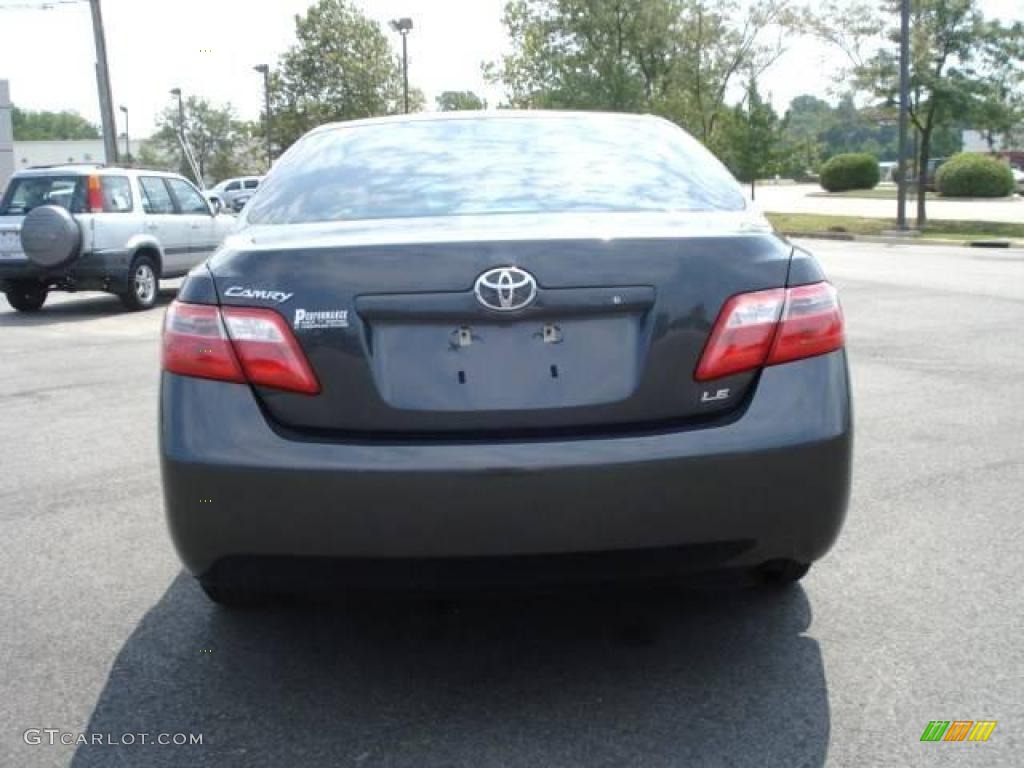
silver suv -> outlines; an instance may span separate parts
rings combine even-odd
[[[12,306],[21,312],[41,309],[50,290],[99,290],[118,294],[129,309],[147,309],[156,303],[160,279],[182,276],[213,252],[234,224],[233,218],[218,216],[216,208],[183,176],[156,171],[95,166],[60,166],[25,170],[13,175],[0,202],[0,286]]]

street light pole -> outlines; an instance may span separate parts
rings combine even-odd
[[[179,132],[184,137],[185,129],[185,116],[182,96],[182,92],[180,88],[174,88],[169,91],[177,99],[179,115],[179,120],[178,124]]]
[[[266,137],[268,168],[268,172],[273,162],[272,119],[270,97],[269,74],[269,66],[265,64],[254,66],[255,71],[262,73],[264,81],[265,113],[266,117]]]
[[[407,36],[413,27],[413,22],[411,18],[404,17],[399,19],[390,21],[390,25],[393,30],[399,32],[402,38],[402,57],[403,79],[403,90],[404,112],[408,114],[409,110],[408,71]]]
[[[179,143],[181,147],[184,159],[196,182],[201,188],[205,183],[202,171],[197,162],[187,138],[185,127],[185,112],[183,102],[181,88],[173,88],[169,92],[177,98],[178,103],[179,119],[178,125],[179,129],[178,134]]]
[[[106,162],[113,165],[117,163],[118,157],[116,134],[116,125],[114,117],[104,31],[100,4],[100,0],[89,0],[92,19],[96,57],[96,73]]]
[[[131,157],[130,148],[129,128],[128,113],[128,109],[122,105],[119,108],[125,117],[125,160]]]
[[[898,186],[897,209],[897,228],[902,231],[908,230],[906,215],[907,187],[907,144],[909,101],[909,48],[910,4],[909,0],[901,0],[900,9],[900,62],[899,85],[900,89],[899,112],[897,182]]]

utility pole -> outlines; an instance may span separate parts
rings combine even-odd
[[[907,186],[907,142],[909,107],[909,51],[910,4],[909,0],[901,0],[900,9],[900,66],[899,83],[900,89],[899,110],[897,182],[897,229],[905,232],[908,228],[906,216]]]
[[[407,36],[413,27],[413,22],[411,18],[404,17],[399,19],[390,21],[390,25],[392,29],[400,34],[402,38],[402,52],[403,86],[404,112],[409,114],[408,69]]]
[[[264,84],[265,112],[266,118],[266,141],[267,149],[268,173],[272,165],[273,161],[272,119],[270,97],[269,72],[269,66],[265,64],[254,66],[253,70],[263,74]]]
[[[100,4],[100,0],[89,0],[92,19],[96,56],[96,71],[105,154],[107,164],[114,164],[118,163],[118,155],[116,131],[114,116],[104,31]]]

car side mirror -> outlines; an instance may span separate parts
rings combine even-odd
[[[210,198],[208,201],[213,215],[215,216],[219,215],[222,211],[222,204],[218,198]]]

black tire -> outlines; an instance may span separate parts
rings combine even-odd
[[[155,305],[159,294],[159,272],[154,258],[146,254],[139,254],[133,260],[128,275],[127,284],[124,291],[119,294],[122,302],[127,309],[135,311],[150,309]]]
[[[48,294],[48,289],[44,284],[33,282],[18,282],[5,292],[7,300],[14,309],[23,312],[34,312],[39,310],[45,302]]]
[[[801,580],[809,571],[810,565],[790,560],[778,560],[763,564],[757,571],[761,583],[770,588],[782,589],[794,584]]]
[[[270,600],[269,596],[257,590],[218,582],[209,579],[199,578],[198,582],[203,591],[211,601],[224,608],[242,610],[259,608],[268,604]]]

